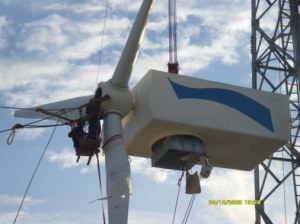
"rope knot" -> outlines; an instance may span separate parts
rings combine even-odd
[[[16,133],[16,129],[20,129],[25,127],[24,125],[20,124],[15,124],[11,129],[12,131],[7,140],[7,144],[10,145],[12,144]]]
[[[12,130],[24,128],[25,126],[21,124],[15,124],[12,128]]]

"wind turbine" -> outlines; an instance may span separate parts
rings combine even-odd
[[[251,170],[289,140],[289,128],[288,97],[279,94],[269,93],[236,86],[189,77],[176,75],[165,72],[150,70],[134,88],[131,92],[127,86],[138,51],[153,0],[143,0],[142,4],[114,73],[110,80],[98,84],[98,88],[102,88],[103,95],[107,94],[112,98],[102,103],[104,113],[103,134],[106,168],[109,223],[114,224],[120,224],[127,223],[128,217],[129,198],[131,191],[130,165],[128,159],[128,154],[152,159],[152,166],[163,168],[188,171],[194,165],[201,164],[204,171],[202,177],[208,177],[210,170],[205,168],[208,158],[212,166],[242,170]],[[62,121],[78,120],[81,116],[79,109],[60,113],[59,117],[52,116],[33,109],[41,108],[54,114],[68,108],[77,108],[88,103],[93,96],[84,96],[31,108],[33,110],[20,110],[15,112],[15,116],[26,118],[47,118]]]
[[[98,88],[101,87],[103,95],[107,94],[112,98],[101,105],[104,112],[103,133],[104,138],[103,141],[108,142],[104,147],[105,155],[107,190],[108,209],[109,223],[114,224],[118,224],[127,223],[128,217],[129,197],[131,193],[131,174],[129,161],[123,138],[121,119],[129,113],[133,106],[133,97],[128,87],[128,83],[132,72],[132,68],[136,60],[141,41],[145,32],[145,28],[152,4],[154,0],[143,0],[143,1],[126,43],[124,49],[111,79],[107,81],[98,84]],[[64,108],[76,108],[87,103],[94,96],[84,96],[40,106],[30,109],[41,108],[45,111],[50,110],[54,113]],[[15,117],[32,118],[44,118],[49,116],[33,110],[19,110],[15,112]],[[76,110],[64,113],[60,118],[60,122],[66,121],[64,119],[78,120],[82,115]],[[58,120],[56,116],[49,119]],[[51,109],[57,109],[55,112]]]

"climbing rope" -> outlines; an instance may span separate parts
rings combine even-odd
[[[0,131],[0,134],[9,131],[16,131],[16,129],[21,128],[36,128],[49,127],[53,127],[54,125],[33,125],[34,124],[47,120],[52,119],[50,118],[56,117],[60,119],[60,120],[64,120],[68,122],[69,123],[59,124],[58,124],[54,126],[59,126],[70,125],[77,120],[72,120],[67,117],[67,113],[71,112],[75,110],[79,110],[80,118],[83,116],[81,116],[82,108],[83,108],[89,105],[95,101],[92,101],[75,108],[68,108],[52,109],[48,109],[46,110],[42,108],[38,108],[32,109],[34,108],[29,109],[17,107],[0,106],[0,109],[14,109],[27,110],[39,112],[43,113],[49,116],[24,125],[20,124],[15,125],[11,128],[3,130]],[[14,136],[16,134],[14,133],[10,135]],[[52,113],[51,111],[56,111]],[[60,115],[65,115],[65,118],[64,116]]]
[[[68,118],[67,113],[71,112],[75,110],[79,110],[80,118],[82,118],[81,114],[83,106],[84,107],[85,107],[91,103],[86,103],[76,108],[60,109],[55,109],[57,111],[53,113],[49,111],[54,109],[51,109],[46,110],[41,108],[31,109],[27,109],[14,107],[10,107],[0,106],[0,108],[9,109],[16,109],[29,110],[39,112],[50,116],[22,125],[23,124],[17,124],[15,125],[11,128],[0,131],[0,133],[5,133],[3,132],[11,131],[11,133],[8,138],[7,140],[7,144],[9,145],[13,142],[16,132],[17,129],[28,128],[44,128],[49,127],[71,125],[72,127],[72,123],[76,121],[73,120]],[[52,118],[54,117],[58,117],[56,118],[67,121],[67,123],[52,125],[32,125]]]
[[[102,54],[103,49],[103,45],[105,33],[106,26],[107,14],[109,2],[109,0],[107,0],[104,19],[103,25],[102,36],[100,48],[99,55],[98,68],[97,70],[96,85],[98,84],[98,80],[100,69]]]
[[[185,215],[183,219],[182,224],[186,224],[190,215],[196,196],[196,193],[192,194],[192,195],[186,211]],[[178,190],[175,206],[173,218],[172,224],[174,224],[175,220],[176,213],[179,199],[180,191],[181,187],[182,179],[184,175],[184,171],[182,171],[182,174],[178,181]]]
[[[121,134],[117,134],[110,137],[110,138],[106,140],[102,146],[103,150],[105,146],[113,141],[117,139],[122,138],[122,135]]]
[[[182,174],[178,181],[177,186],[178,186],[178,190],[177,197],[175,205],[175,209],[174,211],[172,224],[174,224],[175,220],[175,219],[177,208],[179,197],[181,187],[182,179],[184,175],[184,171],[182,171]]]
[[[7,109],[20,110],[35,111],[36,111],[36,108],[26,108],[20,107],[6,106],[0,105],[0,109]],[[46,110],[50,111],[59,111],[63,109],[61,108],[53,108],[49,109]],[[64,110],[71,110],[76,109],[78,108],[64,108]]]
[[[66,112],[66,110],[65,109],[61,109],[58,113],[53,113],[48,110],[46,110],[42,108],[38,108],[37,107],[36,112],[41,112],[41,113],[55,117],[58,117],[60,119],[65,120],[69,122],[72,122],[72,120],[67,118],[67,116],[64,117],[64,116],[61,115],[66,115],[66,113],[69,112],[71,112],[73,109],[69,110]],[[74,110],[76,110],[79,108],[75,108]]]
[[[17,107],[3,106],[1,104],[0,109],[9,109],[22,110],[26,110],[33,111],[36,109],[25,108]]]
[[[193,194],[191,197],[188,207],[182,222],[184,224],[186,224],[190,215],[190,213],[192,209],[193,204],[196,196],[196,194]]]
[[[97,152],[96,154],[97,162],[97,166],[98,174],[99,184],[101,196],[101,198],[103,197],[102,188],[101,177],[100,162],[99,157]],[[105,214],[104,209],[103,200],[101,200],[102,206],[102,213],[103,223],[105,224],[106,222]]]
[[[15,125],[10,129],[5,130],[2,132],[6,131],[10,131],[10,130],[12,131],[8,138],[7,139],[7,144],[10,145],[12,144],[15,136],[16,132],[17,129],[28,128],[40,128],[53,127],[64,126],[69,124],[63,124],[47,125],[31,125],[27,124],[23,125],[21,124],[17,124]]]
[[[20,205],[15,218],[13,224],[17,223],[16,222],[23,205],[24,202],[30,187],[37,171],[43,158],[50,143],[56,130],[57,126],[55,126],[48,141],[44,150],[41,156],[33,173],[30,180],[23,197]],[[58,119],[57,124],[59,121]]]
[[[14,130],[17,126],[18,128],[22,126],[28,128],[32,128],[47,127],[53,127],[53,125],[31,125],[42,121],[43,121],[52,117],[53,116],[45,118],[29,123],[25,124],[26,125],[18,124],[14,125],[13,127],[8,129],[2,130],[1,129],[0,133],[4,133],[5,132]],[[60,124],[56,125],[54,126],[60,126]],[[61,125],[65,125],[67,124],[63,124]]]
[[[32,125],[49,119],[50,119],[54,117],[57,117],[61,115],[59,114],[66,113],[65,110],[67,109],[58,109],[61,110],[56,112],[57,113],[51,113],[51,115],[41,119],[28,123],[24,125],[19,124],[15,125],[11,128],[3,130],[0,131],[0,133],[5,133],[3,132],[11,131],[15,129],[15,127],[19,127],[18,128],[21,126],[28,128],[35,128],[48,127],[52,127],[55,125]],[[87,104],[83,105],[78,108],[71,108],[66,111],[69,112],[70,112],[78,109],[85,106]],[[36,109],[27,109],[30,110],[40,112],[42,112],[47,111],[40,108]],[[58,126],[69,125],[65,123],[66,124],[58,124],[54,126]],[[14,108],[16,107],[4,107],[10,109]],[[66,120],[65,118],[61,117],[61,119]],[[47,110],[49,114],[50,113],[49,110]],[[23,108],[18,108],[21,109],[23,110]],[[3,109],[3,106],[2,107]]]
[[[24,125],[18,124],[14,125],[11,129],[12,131],[7,140],[7,144],[10,145],[12,144],[14,138],[16,133],[16,129],[24,128]]]

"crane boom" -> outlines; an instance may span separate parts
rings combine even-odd
[[[179,69],[179,65],[177,59],[177,36],[176,31],[177,27],[176,16],[176,0],[169,0],[169,55],[168,72],[178,74]]]

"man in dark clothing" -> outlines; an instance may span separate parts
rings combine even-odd
[[[110,98],[107,94],[103,98],[102,95],[102,88],[100,87],[96,90],[94,98],[90,100],[88,105],[86,108],[87,119],[89,123],[88,133],[88,137],[94,139],[98,139],[101,132],[100,120],[101,118],[101,103],[106,100]]]
[[[88,132],[88,137],[90,138],[97,139],[100,134],[101,130],[100,121],[100,103],[94,99],[89,100],[89,104],[86,109],[87,119],[89,123]]]
[[[76,151],[76,155],[79,155],[80,151],[80,140],[83,140],[86,133],[85,133],[83,128],[84,128],[85,123],[84,119],[80,119],[77,124],[77,127],[75,127],[69,132],[68,136],[72,138],[74,147]]]

